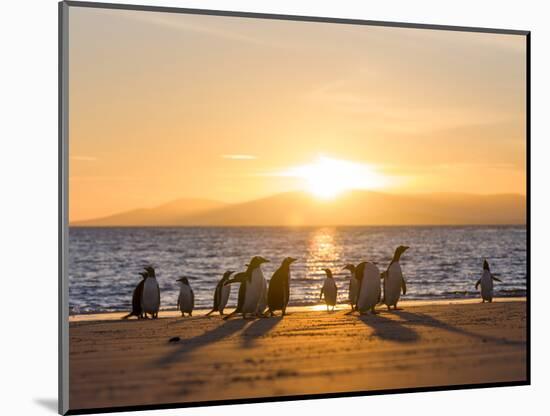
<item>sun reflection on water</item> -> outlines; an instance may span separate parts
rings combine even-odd
[[[332,228],[322,228],[314,231],[313,232],[309,242],[307,262],[307,273],[317,275],[324,274],[323,269],[328,268],[332,269],[336,267],[340,264],[341,252],[341,246],[335,239],[335,230]]]

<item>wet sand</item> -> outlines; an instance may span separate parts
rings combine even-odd
[[[526,377],[526,304],[523,298],[498,299],[491,304],[482,304],[477,300],[422,302],[402,302],[403,310],[387,312],[383,307],[377,316],[345,315],[347,308],[330,313],[318,308],[291,308],[288,317],[246,320],[239,318],[224,321],[217,316],[181,318],[174,312],[164,312],[158,320],[119,320],[121,314],[80,315],[70,319],[70,409],[76,409],[251,398],[450,385],[524,381]],[[171,337],[180,337],[179,342],[168,342]]]

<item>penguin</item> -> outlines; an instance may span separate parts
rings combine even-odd
[[[269,283],[269,287],[267,295],[267,300],[268,312],[270,316],[274,316],[274,311],[281,310],[284,317],[289,300],[290,267],[290,265],[298,260],[296,258],[286,257],[282,262],[280,267],[275,271]]]
[[[178,298],[177,306],[181,313],[183,318],[187,312],[191,317],[194,306],[194,293],[190,285],[187,277],[181,277],[176,281],[180,282],[180,290]]]
[[[481,291],[482,303],[488,302],[491,303],[493,298],[493,280],[500,282],[503,282],[497,278],[491,273],[489,265],[485,258],[483,265],[483,273],[481,278],[477,281],[475,287],[477,291],[480,284],[481,286]]]
[[[262,283],[261,294],[256,313],[258,316],[265,317],[264,312],[267,306],[267,298],[268,284],[264,277],[264,281]],[[249,263],[246,263],[245,266],[247,268],[249,267]]]
[[[208,316],[217,311],[223,316],[224,309],[227,304],[230,295],[231,287],[230,285],[225,285],[225,282],[230,278],[234,271],[228,269],[223,275],[222,279],[220,279],[216,286],[214,294],[214,300],[213,309],[205,315]]]
[[[335,307],[337,296],[337,287],[334,280],[333,275],[330,269],[327,268],[322,270],[326,271],[325,272],[327,277],[325,279],[321,291],[320,296],[320,300],[322,299],[324,294],[325,301],[327,308],[327,313],[329,310],[329,306],[332,306],[332,310],[333,312]]]
[[[349,296],[348,296],[351,307],[352,312],[356,310],[357,297],[358,293],[359,283],[355,275],[355,266],[352,264],[347,264],[342,270],[349,270],[351,274],[350,278],[349,289]]]
[[[144,271],[139,273],[142,279],[135,288],[132,295],[132,311],[120,319],[127,319],[132,316],[136,316],[139,320],[143,318],[143,314],[141,304],[141,299],[143,291],[144,283],[145,279],[147,276],[147,272]]]
[[[410,247],[401,245],[396,248],[394,255],[386,271],[379,276],[383,279],[384,289],[384,296],[382,303],[386,304],[389,311],[392,305],[396,311],[397,307],[397,304],[400,298],[401,292],[405,295],[406,293],[406,283],[402,273],[401,267],[399,262],[401,255]]]
[[[246,271],[234,275],[232,279],[227,280],[223,286],[229,285],[236,282],[240,283],[237,308],[228,315],[223,318],[225,320],[230,318],[240,312],[245,320],[248,314],[254,314],[258,315],[258,311],[261,306],[261,297],[265,296],[266,284],[264,276],[260,265],[270,261],[260,256],[255,256],[250,261]]]
[[[160,291],[155,272],[154,267],[148,266],[144,268],[147,273],[147,277],[145,278],[142,296],[141,301],[142,310],[144,314],[145,318],[147,318],[147,314],[150,314],[154,319],[158,318],[158,312],[160,308]]]
[[[359,284],[356,308],[361,314],[365,314],[370,310],[372,314],[377,314],[375,307],[380,301],[381,297],[380,270],[373,262],[361,262],[355,269],[355,275]]]

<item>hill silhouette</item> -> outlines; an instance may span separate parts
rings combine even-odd
[[[203,199],[181,199],[172,201],[153,208],[141,208],[123,212],[105,217],[72,223],[71,226],[161,226],[178,225],[185,222],[185,219],[191,215],[220,208],[226,205],[222,202]]]
[[[480,195],[472,194],[444,193],[401,195],[357,190],[346,193],[332,200],[319,200],[308,194],[300,192],[289,192],[242,203],[230,204],[215,201],[196,199],[184,199],[168,203],[155,208],[134,210],[92,220],[74,223],[70,226],[277,226],[358,225],[445,225],[488,224],[526,224],[526,199],[524,195],[514,194]]]

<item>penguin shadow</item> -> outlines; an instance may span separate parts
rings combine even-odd
[[[215,328],[195,337],[181,341],[175,344],[171,352],[154,363],[161,366],[166,366],[179,361],[188,354],[200,348],[219,341],[243,329],[248,323],[247,321],[240,319],[238,320],[233,320],[225,321]]]
[[[478,334],[452,325],[425,314],[408,312],[401,310],[391,311],[409,323],[409,324],[414,325],[426,326],[434,328],[441,329],[454,333],[470,337],[475,338],[483,342],[489,342],[501,345],[506,345],[523,346],[526,344],[522,341],[515,341],[504,338]]]
[[[374,331],[374,336],[385,340],[403,343],[409,343],[417,341],[419,337],[418,333],[414,330],[402,324],[402,322],[390,319],[379,314],[375,315],[368,314],[370,315],[359,315],[358,319],[367,326],[371,327]]]
[[[280,316],[274,316],[276,317],[263,318],[257,319],[249,323],[245,328],[241,334],[242,344],[243,348],[249,348],[253,347],[257,340],[265,335],[270,331],[284,319]]]
[[[190,322],[203,319],[203,318],[210,319],[210,316],[207,317],[198,315],[199,316],[184,316],[186,317],[178,316],[170,319],[173,319],[167,324],[171,326],[174,325],[185,325],[186,322]]]

